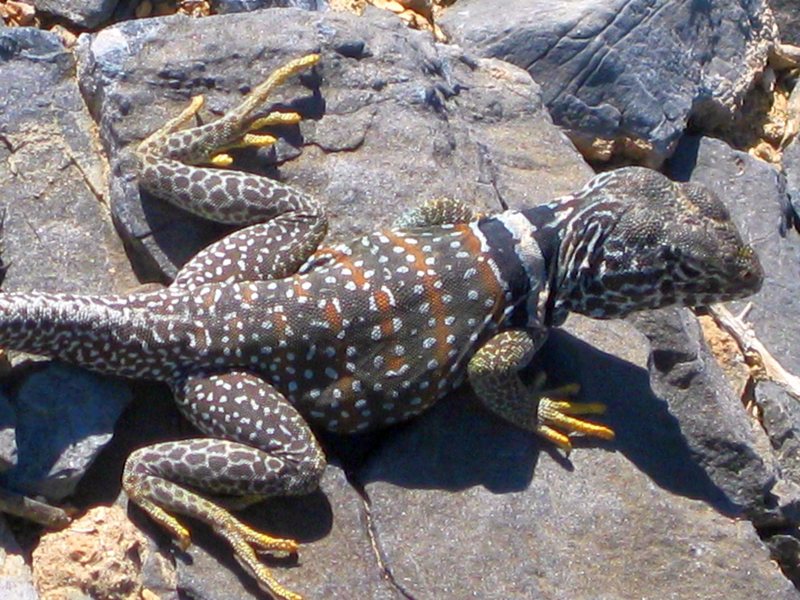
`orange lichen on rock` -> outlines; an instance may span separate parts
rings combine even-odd
[[[35,8],[31,4],[14,0],[0,0],[0,17],[7,25],[14,26],[37,26],[38,24],[35,12]]]
[[[752,374],[751,369],[747,364],[735,339],[728,333],[718,326],[711,316],[700,316],[698,319],[702,329],[704,337],[712,353],[722,368],[731,384],[737,397],[743,398]]]
[[[102,598],[106,600],[138,600],[148,597],[148,591],[143,588],[141,570],[148,548],[146,538],[127,518],[123,510],[117,506],[93,508],[64,530],[45,534],[32,556],[32,564],[34,584],[42,600],[62,600],[74,596],[77,590],[94,598]]]

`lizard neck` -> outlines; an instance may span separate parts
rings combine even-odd
[[[506,289],[506,325],[516,327],[539,328],[552,325],[548,308],[553,269],[557,257],[558,237],[554,228],[549,227],[553,211],[545,205],[522,211],[507,211],[482,219],[473,225],[477,233],[484,241],[486,253],[496,267],[498,279],[504,282]]]
[[[563,198],[545,206],[553,211],[549,226],[558,240],[553,262],[553,277],[550,313],[554,322],[561,323],[570,311],[599,319],[619,318],[638,310],[674,303],[669,286],[671,282],[670,272],[675,262],[668,252],[655,252],[638,247],[619,230],[620,220],[630,208],[630,203],[605,194],[594,193],[598,186],[591,186],[577,194]]]

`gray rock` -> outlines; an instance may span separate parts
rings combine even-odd
[[[34,587],[31,569],[25,561],[23,552],[3,517],[0,517],[0,598],[13,598],[17,600],[38,600],[39,596]]]
[[[243,12],[250,12],[250,11],[276,7],[293,8],[318,11],[327,9],[328,5],[327,0],[217,0],[215,3],[215,8],[218,14],[225,14]]]
[[[56,35],[31,28],[6,28],[0,34],[0,143],[0,209],[5,215],[2,232],[2,259],[8,270],[3,285],[3,291],[52,291],[94,293],[107,293],[130,286],[135,282],[122,245],[115,232],[102,198],[107,184],[99,145],[93,134],[95,128],[81,97],[74,79],[75,62],[71,53],[64,49]]]
[[[770,0],[770,5],[780,32],[780,37],[782,42],[789,43],[796,45],[800,44],[800,7],[795,0]]]
[[[114,424],[132,397],[128,385],[119,381],[98,376],[74,367],[53,363],[43,370],[33,374],[23,382],[13,400],[16,416],[16,437],[19,453],[17,465],[0,476],[4,488],[30,495],[41,495],[52,501],[60,500],[72,493],[83,474],[112,435]]]
[[[591,156],[598,153],[592,142],[598,139],[616,143],[618,152],[656,166],[669,156],[690,118],[703,124],[728,119],[763,67],[776,32],[764,1],[744,2],[733,0],[697,4],[678,0],[594,0],[558,4],[544,0],[516,0],[504,2],[503,11],[485,0],[462,0],[446,11],[438,23],[462,46],[481,55],[501,58],[526,69],[543,88],[544,99],[556,123],[568,130],[572,139]]]
[[[16,415],[8,397],[4,393],[0,393],[0,472],[4,472],[16,465],[18,457],[18,452],[16,440]]]
[[[242,95],[282,62],[321,49],[324,58],[315,71],[294,79],[275,97],[307,115],[300,128],[286,131],[276,149],[246,153],[239,165],[295,185],[324,200],[331,218],[331,238],[347,238],[390,222],[404,209],[432,196],[456,196],[483,210],[499,210],[504,203],[514,206],[537,203],[575,188],[591,175],[565,137],[554,128],[541,103],[538,88],[525,72],[498,61],[472,60],[457,48],[434,44],[427,33],[411,31],[395,17],[382,11],[368,11],[366,19],[344,13],[272,9],[196,21],[178,17],[125,23],[82,38],[78,46],[80,82],[113,160],[112,209],[130,245],[140,254],[139,269],[150,277],[173,275],[177,267],[222,231],[150,197],[141,198],[122,149],[150,133],[183,108],[191,95],[204,92],[210,112],[217,116],[241,100]]]
[[[739,310],[749,301],[753,301],[753,309],[746,317],[753,325],[757,336],[786,369],[793,373],[800,373],[800,329],[791,325],[793,315],[800,314],[800,283],[797,276],[797,266],[800,260],[800,237],[793,232],[783,237],[778,233],[784,219],[785,185],[783,178],[775,167],[732,148],[718,139],[689,137],[683,140],[669,169],[676,179],[686,179],[706,185],[724,200],[744,237],[752,243],[760,257],[765,273],[765,281],[762,289],[754,298],[732,304],[733,310]]]
[[[728,505],[725,495],[699,466],[681,431],[683,427],[651,391],[645,369],[600,351],[560,331],[546,343],[541,361],[556,384],[576,380],[581,383],[581,398],[605,402],[609,411],[602,420],[613,426],[618,436],[612,443],[584,441],[566,461],[547,444],[488,415],[465,390],[456,392],[409,426],[390,433],[359,475],[368,494],[377,546],[392,577],[409,597],[422,598],[629,598],[633,597],[718,598],[743,597],[798,598],[798,594],[776,567],[749,522],[731,519],[717,510]],[[642,338],[628,323],[608,322],[606,331],[593,334],[607,347],[624,354]]]
[[[704,468],[709,477],[724,493],[731,504],[744,510],[757,521],[769,503],[770,492],[776,481],[777,474],[773,466],[763,460],[753,423],[744,410],[740,399],[735,396],[721,369],[705,343],[697,319],[689,309],[674,308],[637,314],[632,321],[648,338],[651,345],[649,364],[650,382],[654,392],[668,403],[670,413],[676,417],[695,461]]]
[[[383,576],[371,544],[365,523],[364,502],[346,480],[341,469],[331,465],[326,472],[321,485],[322,492],[300,498],[276,499],[256,505],[243,512],[242,517],[249,524],[272,535],[292,537],[302,542],[297,565],[291,560],[266,560],[282,585],[309,598],[348,598],[357,591],[358,597],[391,600],[403,598]],[[177,556],[178,589],[182,595],[201,600],[227,600],[231,598],[264,598],[246,577],[231,556],[229,549],[214,536],[210,537],[200,535],[185,556]],[[219,562],[229,568],[218,569]]]
[[[112,14],[119,0],[27,0],[34,6],[38,12],[43,12],[69,21],[80,28],[93,28],[107,21]]]
[[[785,224],[784,222],[783,232],[793,227],[800,232],[800,138],[795,137],[785,149],[782,156],[782,166],[786,181],[786,202],[784,206]],[[794,95],[800,92],[800,87],[791,93]]]
[[[783,476],[800,485],[800,403],[776,383],[766,381],[758,384],[756,388],[756,401],[762,412],[762,423],[777,454]]]

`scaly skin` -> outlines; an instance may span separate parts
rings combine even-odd
[[[700,187],[672,183],[657,173],[633,167],[597,176],[581,191],[541,206],[479,218],[460,202],[438,199],[408,213],[395,227],[335,247],[317,248],[327,230],[323,207],[301,192],[263,177],[201,166],[229,163],[228,148],[272,143],[273,137],[252,132],[273,123],[297,123],[299,115],[274,113],[259,119],[253,114],[277,84],[320,59],[312,54],[283,66],[225,117],[204,126],[178,130],[202,105],[201,99],[138,146],[140,186],[189,212],[244,228],[203,250],[183,268],[169,289],[137,295],[97,297],[31,293],[0,295],[0,345],[51,356],[100,372],[168,382],[183,413],[202,433],[198,438],[152,445],[134,452],[126,462],[123,484],[130,497],[186,546],[190,535],[172,514],[190,515],[207,523],[229,541],[239,562],[275,597],[293,600],[300,596],[282,587],[259,561],[255,550],[294,552],[297,544],[253,531],[201,494],[239,496],[249,501],[269,496],[303,494],[316,489],[326,462],[309,425],[343,433],[376,429],[414,417],[459,385],[466,375],[487,407],[511,422],[546,437],[568,451],[572,431],[611,439],[613,431],[573,416],[602,411],[602,406],[569,402],[524,386],[517,375],[544,343],[549,328],[561,324],[570,310],[598,318],[619,317],[636,310],[676,304],[697,305],[743,297],[758,291],[763,276],[755,253],[742,242],[721,201]]]

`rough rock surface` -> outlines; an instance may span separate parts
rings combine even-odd
[[[786,180],[786,191],[788,203],[785,207],[786,229],[790,228],[793,226],[800,231],[800,138],[796,138],[789,143],[783,154],[782,166]]]
[[[26,564],[22,550],[17,543],[4,518],[0,517],[0,597],[18,600],[38,600],[39,598],[34,587],[31,568]]]
[[[308,117],[298,128],[290,128],[276,148],[242,157],[245,169],[270,174],[324,200],[330,217],[332,239],[347,237],[387,224],[410,204],[437,196],[456,196],[483,210],[499,210],[503,203],[518,205],[540,202],[570,189],[590,176],[566,138],[553,127],[543,108],[537,87],[525,72],[497,61],[471,61],[460,49],[434,44],[427,33],[409,31],[399,19],[383,11],[369,10],[369,21],[350,14],[273,9],[259,12],[196,20],[178,17],[125,23],[82,39],[78,49],[82,87],[100,124],[104,142],[113,158],[112,208],[130,243],[168,275],[221,230],[146,196],[142,199],[121,149],[143,138],[183,108],[191,95],[205,93],[210,113],[218,115],[241,100],[241,96],[280,63],[308,52],[322,50],[323,60],[315,72],[294,79],[277,97]],[[151,268],[144,276],[156,277]]]
[[[778,385],[772,382],[759,383],[756,392],[756,400],[761,410],[764,427],[777,454],[783,476],[800,485],[800,403]]]
[[[14,409],[8,397],[4,394],[0,392],[0,473],[4,472],[13,467],[17,464],[18,456],[18,451],[16,439],[16,425],[17,421]]]
[[[215,3],[217,14],[223,14],[245,12],[267,8],[279,7],[288,8],[297,8],[307,10],[325,10],[327,7],[327,0],[218,0]]]
[[[646,370],[561,333],[544,347],[542,362],[558,382],[579,380],[583,398],[608,404],[606,419],[619,434],[613,444],[582,443],[567,461],[544,444],[484,413],[464,390],[433,408],[410,426],[387,439],[362,473],[370,502],[377,544],[394,579],[411,597],[551,598],[574,597],[637,597],[716,598],[758,596],[797,598],[797,593],[781,576],[748,521],[733,521],[718,510],[724,495],[702,470],[682,434],[682,426],[649,387]],[[617,352],[639,347],[632,357],[642,361],[648,343],[627,322],[608,323],[610,331],[586,337]]]
[[[79,92],[74,76],[75,58],[64,49],[56,35],[30,28],[5,28],[0,35],[0,144],[0,208],[4,213],[2,258],[9,269],[3,283],[3,291],[26,291],[30,290],[93,293],[109,293],[134,284],[127,258],[100,198],[107,188],[105,166],[93,123]]]
[[[782,175],[775,167],[731,148],[722,141],[708,138],[687,137],[682,142],[669,169],[678,179],[689,179],[708,186],[724,198],[745,238],[751,241],[759,254],[765,271],[765,283],[760,293],[751,299],[753,307],[745,319],[752,324],[756,335],[779,362],[791,373],[800,374],[800,330],[794,326],[791,315],[796,315],[800,309],[797,278],[797,266],[800,260],[800,238],[795,231],[785,231],[786,183]],[[797,403],[796,399],[778,386],[765,382],[757,382],[754,391],[755,399],[763,414],[762,422],[776,455],[779,467],[779,476],[785,479],[777,486],[787,488],[786,496],[777,503],[794,503],[796,513],[797,497],[792,488],[800,483],[796,477],[793,441],[800,433],[800,422],[795,411],[787,409]],[[796,536],[789,534],[775,537],[769,541],[787,573],[794,577],[800,576],[800,549]],[[732,304],[734,313],[744,307],[744,301]],[[784,512],[791,512],[787,505]],[[796,524],[796,514],[792,520]]]
[[[276,499],[257,505],[241,513],[245,521],[258,528],[276,535],[288,535],[303,542],[298,562],[276,559],[269,562],[282,584],[308,598],[349,598],[356,589],[361,597],[379,600],[402,600],[403,596],[384,577],[370,542],[366,524],[364,503],[354,488],[348,484],[341,469],[330,465],[323,479],[320,492],[298,499]],[[178,589],[189,597],[199,600],[227,600],[232,597],[232,590],[237,590],[235,597],[257,599],[264,596],[247,580],[242,588],[241,574],[226,545],[220,543],[217,537],[200,532],[201,536],[195,536],[197,543],[188,549],[187,556],[177,556]],[[225,565],[224,570],[217,567],[218,563]]]
[[[775,466],[761,458],[766,448],[764,434],[743,409],[741,399],[733,394],[729,382],[704,342],[697,319],[689,309],[673,308],[637,314],[632,321],[649,339],[651,348],[648,366],[652,388],[657,395],[667,401],[670,411],[678,420],[694,461],[701,466],[731,505],[752,515],[760,514],[768,503],[769,494],[778,476]]]
[[[103,159],[93,123],[74,80],[75,62],[54,34],[28,28],[6,28],[0,35],[0,180],[0,207],[3,211],[2,258],[8,269],[3,284],[3,291],[54,291],[108,294],[136,283],[126,256],[101,198],[107,184]],[[19,382],[12,401],[17,428],[15,437],[6,429],[2,456],[14,458],[11,444],[18,445],[18,467],[4,474],[4,482],[18,491],[42,493],[56,499],[69,493],[111,434],[113,425],[130,395],[122,384],[112,384],[96,376],[56,366]]]
[[[780,32],[781,41],[787,43],[796,45],[800,45],[800,7],[795,0],[770,0],[769,4],[772,9],[777,24]]]
[[[101,24],[111,16],[119,0],[28,0],[37,10],[69,21],[80,28],[92,28]]]
[[[137,600],[148,597],[141,580],[140,566],[146,562],[149,545],[144,535],[128,519],[118,506],[93,508],[63,531],[45,534],[34,551],[33,562],[34,566],[33,575],[41,600],[58,600],[85,597],[107,600]],[[155,597],[151,590],[149,598]]]
[[[459,0],[438,22],[456,42],[484,56],[501,58],[528,70],[543,89],[544,99],[556,123],[570,131],[571,138],[591,156],[606,159],[617,152],[657,166],[670,155],[690,118],[702,122],[715,122],[730,115],[763,68],[775,33],[764,1],[727,0],[719,2],[699,3],[670,0],[591,0],[579,2],[556,3],[545,0],[515,0],[504,2],[502,11],[493,3],[480,0]]]
[[[52,501],[61,500],[72,493],[86,470],[113,434],[114,425],[131,398],[131,392],[127,384],[118,380],[99,376],[74,367],[52,362],[47,367],[32,374],[21,383],[12,400],[16,418],[16,443],[18,450],[18,463],[0,476],[3,486],[17,492],[33,495],[41,495]]]

